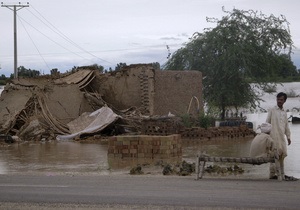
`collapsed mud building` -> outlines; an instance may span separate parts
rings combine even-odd
[[[148,133],[157,127],[143,126],[143,120],[160,119],[168,119],[188,113],[197,114],[202,108],[202,76],[200,71],[169,71],[155,70],[151,64],[139,64],[128,66],[119,71],[103,73],[96,70],[80,69],[75,72],[57,76],[49,75],[36,78],[19,78],[6,85],[1,95],[0,102],[0,134],[17,136],[22,140],[50,140],[58,138],[63,139],[74,139],[96,134],[100,136],[111,135],[117,135],[126,133],[135,134]],[[163,130],[176,128],[176,126],[171,126]]]

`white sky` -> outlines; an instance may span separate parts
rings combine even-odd
[[[21,9],[17,12],[18,60],[18,66],[39,70],[43,73],[49,73],[51,68],[58,68],[61,73],[75,66],[98,64],[106,68],[110,67],[114,68],[119,62],[130,64],[158,62],[162,64],[166,62],[168,54],[167,45],[172,53],[182,46],[194,32],[203,32],[204,27],[214,27],[214,25],[206,22],[206,17],[213,17],[220,18],[225,15],[222,11],[222,5],[227,11],[234,8],[247,10],[251,9],[260,11],[267,15],[274,14],[275,16],[284,15],[290,23],[291,34],[295,45],[298,49],[294,49],[293,62],[300,69],[300,27],[298,23],[300,16],[299,8],[300,0],[164,0],[90,0],[86,1],[72,0],[29,0],[29,7]],[[10,75],[13,71],[14,64],[13,47],[13,12],[5,7],[0,7],[0,74]],[[13,1],[3,1],[4,5],[19,4]]]

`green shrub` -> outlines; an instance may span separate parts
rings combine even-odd
[[[200,113],[198,118],[199,126],[207,129],[209,127],[213,127],[215,123],[215,119],[211,116],[207,115],[206,114],[202,112],[203,113]]]
[[[181,116],[182,122],[184,126],[188,128],[195,127],[200,127],[204,128],[213,127],[215,124],[215,118],[202,112],[198,116],[194,117],[193,116],[189,114],[185,114]]]
[[[192,118],[189,114],[185,114],[181,116],[182,122],[185,127],[190,128],[192,127],[194,123],[193,122]]]

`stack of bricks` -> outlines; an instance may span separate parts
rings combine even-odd
[[[182,137],[183,141],[190,140],[201,140],[220,139],[237,138],[252,135],[256,133],[251,129],[246,126],[242,125],[239,127],[231,127],[227,126],[219,127],[210,127],[206,129],[200,127],[186,128],[180,132],[180,133]]]
[[[253,135],[255,136],[256,134],[254,130],[249,128],[247,125],[245,125],[243,124],[239,126],[240,133],[242,133],[242,136],[246,137],[245,136]]]
[[[175,135],[163,136],[150,136],[146,135],[128,136],[113,136],[108,139],[108,158],[118,158],[123,159],[130,158],[128,159],[135,158],[158,159],[177,158],[182,156],[182,150],[181,139],[180,135],[174,134]]]
[[[181,131],[181,134],[182,138],[192,139],[197,138],[195,139],[200,139],[207,138],[208,134],[206,129],[205,128],[197,127],[193,127],[191,128],[185,128],[185,129]]]
[[[142,134],[147,135],[156,135],[165,136],[174,134],[178,134],[182,128],[182,126],[175,120],[177,119],[167,118],[165,119],[161,119],[157,120],[153,119],[144,120],[143,119],[141,128],[142,130]]]

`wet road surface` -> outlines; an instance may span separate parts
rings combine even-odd
[[[293,182],[272,180],[250,179],[239,179],[207,178],[196,181],[192,177],[164,176],[154,176],[150,175],[134,176],[125,175],[107,176],[103,175],[97,176],[68,176],[10,175],[0,175],[0,209],[16,209],[17,207],[28,206],[32,209],[39,209],[42,207],[53,207],[53,209],[70,209],[76,207],[76,209],[121,209],[161,209],[200,209],[198,208],[210,209],[298,209],[300,204],[299,196],[300,194],[300,182]]]

